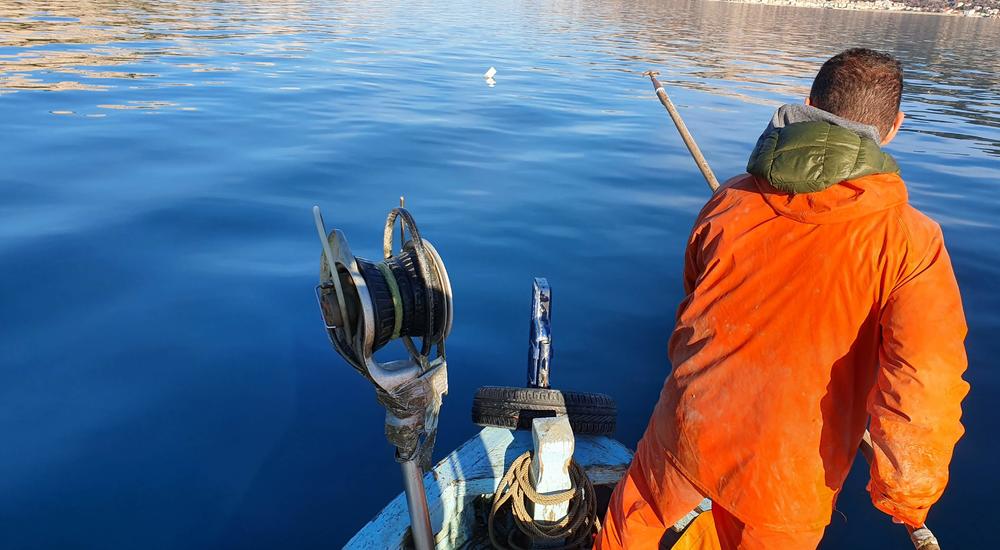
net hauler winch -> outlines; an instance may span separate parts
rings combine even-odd
[[[453,312],[451,286],[443,262],[430,242],[423,240],[410,212],[402,208],[393,208],[385,222],[383,236],[383,259],[377,262],[354,256],[343,233],[335,228],[327,234],[319,207],[313,207],[315,224],[323,247],[317,296],[330,341],[341,356],[374,385],[378,400],[386,409],[385,431],[387,438],[396,448],[396,459],[401,464],[414,544],[418,550],[433,548],[434,542],[423,484],[423,474],[429,467],[443,395],[447,393],[447,371],[445,341],[451,330]],[[377,360],[373,354],[394,339],[401,339],[407,352],[406,358],[383,362]],[[394,235],[399,235],[399,248],[394,251]],[[394,231],[398,219],[400,231]]]

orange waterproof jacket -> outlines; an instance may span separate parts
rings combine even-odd
[[[747,174],[728,181],[701,211],[689,241],[684,270],[685,299],[680,305],[668,352],[674,370],[666,381],[640,447],[644,462],[668,460],[717,504],[747,524],[783,531],[815,529],[829,524],[835,499],[847,475],[869,419],[876,454],[869,488],[875,507],[913,526],[921,525],[946,486],[953,447],[963,432],[960,404],[969,388],[961,376],[967,366],[964,345],[966,327],[957,285],[939,226],[908,204],[905,185],[896,172],[870,173],[808,193],[787,193],[777,165],[767,164],[758,175]],[[821,171],[836,180],[836,166],[824,165],[823,150],[795,145],[794,135],[788,139],[786,163],[818,162]],[[657,494],[656,468],[649,467],[643,499],[662,502],[671,496]],[[621,509],[608,510],[627,528],[629,512],[644,504],[624,502]],[[892,158],[867,144],[868,154],[886,157],[883,169],[896,169]]]

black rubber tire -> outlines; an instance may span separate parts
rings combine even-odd
[[[617,408],[613,398],[603,394],[533,388],[485,386],[478,389],[474,398],[472,410],[472,421],[478,425],[531,431],[532,419],[567,414],[574,432],[581,435],[611,435],[616,427]]]

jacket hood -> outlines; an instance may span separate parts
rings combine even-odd
[[[826,224],[843,222],[906,204],[908,200],[908,194],[903,180],[895,173],[880,173],[845,181],[819,192],[791,194],[776,188],[765,179],[757,176],[751,176],[756,189],[772,209],[779,215],[799,222],[813,224]]]
[[[892,157],[879,149],[878,134],[874,127],[847,120],[807,105],[787,105],[778,109],[767,128],[761,136],[748,162],[747,171],[755,176],[765,179],[775,188],[786,193],[812,193],[824,190],[835,184],[873,174],[899,173],[898,166]]]

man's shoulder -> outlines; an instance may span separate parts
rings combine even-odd
[[[726,194],[735,197],[748,192],[759,194],[758,186],[756,185],[754,176],[748,173],[743,173],[730,178],[721,184],[717,194]]]
[[[739,210],[746,214],[746,209],[753,209],[758,207],[767,208],[766,202],[764,201],[752,175],[745,173],[726,180],[713,195],[700,212],[699,219],[703,221],[709,218],[714,218],[733,211],[736,206]]]
[[[897,220],[903,230],[910,245],[915,248],[924,248],[943,239],[941,226],[928,215],[907,202],[894,208],[894,212]]]

